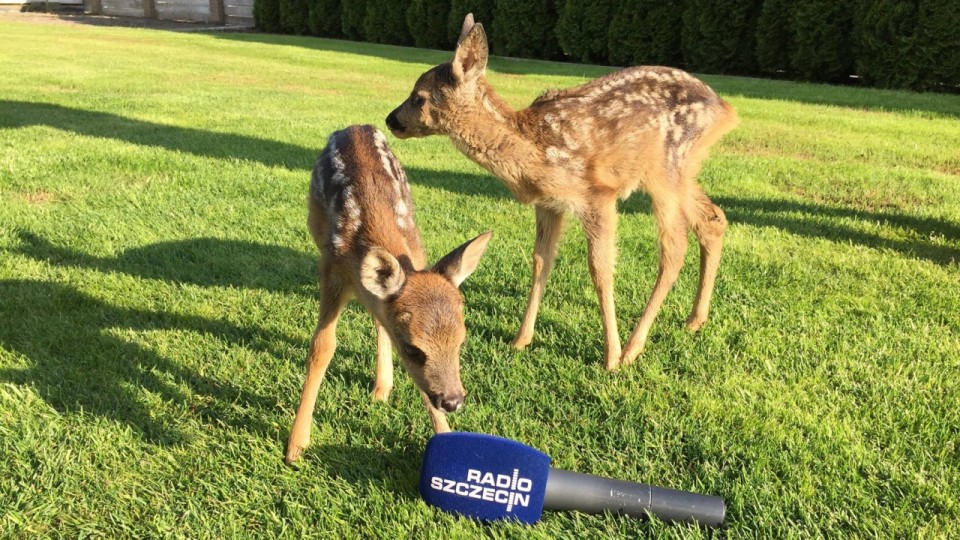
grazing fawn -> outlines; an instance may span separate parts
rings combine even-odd
[[[458,287],[475,269],[493,233],[487,232],[462,245],[425,270],[426,257],[413,217],[413,208],[408,181],[401,166],[388,147],[384,135],[373,126],[353,126],[331,135],[313,170],[308,201],[308,227],[321,253],[318,269],[321,290],[318,322],[310,345],[305,382],[287,448],[286,463],[293,463],[308,445],[318,389],[336,346],[336,324],[345,303],[354,295],[373,316],[377,339],[377,360],[373,400],[386,400],[393,385],[392,344],[420,392],[436,433],[449,431],[445,413],[459,409],[466,395],[460,379],[459,354],[465,336],[463,300]]]
[[[656,314],[679,274],[687,247],[687,229],[692,229],[700,245],[700,281],[694,305],[685,325],[695,331],[706,322],[727,222],[724,213],[702,192],[695,179],[708,148],[737,124],[736,111],[702,82],[681,70],[662,67],[633,67],[612,73],[575,88],[545,92],[525,110],[514,111],[494,92],[484,76],[489,52],[484,29],[468,14],[452,61],[432,68],[419,77],[409,97],[386,118],[386,124],[397,138],[447,134],[461,152],[502,180],[518,201],[535,206],[536,222],[532,285],[523,321],[512,345],[521,349],[530,343],[539,306],[555,256],[566,211],[578,217],[586,233],[590,274],[598,296],[603,325],[605,366],[609,371],[630,363],[641,353]],[[642,316],[621,355],[614,305],[613,278],[616,253],[616,201],[639,189],[648,192],[659,231],[660,262],[657,280]]]

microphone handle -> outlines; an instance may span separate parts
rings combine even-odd
[[[693,523],[709,526],[719,526],[725,519],[725,504],[722,498],[642,484],[551,468],[547,479],[544,509],[565,511],[572,510],[592,514],[608,512],[642,518],[652,515],[663,521]]]

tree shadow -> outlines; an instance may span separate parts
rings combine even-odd
[[[119,140],[143,146],[154,147],[211,158],[229,160],[234,159],[255,161],[271,167],[285,167],[291,169],[308,169],[312,167],[321,147],[309,148],[278,141],[242,135],[215,132],[132,119],[109,113],[77,109],[48,103],[8,100],[0,100],[0,128],[18,128],[41,125],[90,137]]]
[[[460,196],[514,200],[513,196],[500,180],[489,174],[438,171],[416,167],[405,168],[409,180],[412,184],[445,191]]]
[[[0,280],[0,347],[29,358],[30,367],[0,369],[0,381],[31,386],[50,406],[61,412],[93,414],[128,425],[148,442],[160,445],[177,444],[186,438],[172,419],[152,414],[147,402],[153,396],[163,401],[187,403],[199,418],[213,425],[224,424],[263,435],[274,435],[276,430],[262,419],[263,413],[276,410],[278,403],[276,399],[245,390],[228,382],[195,373],[153,351],[114,335],[114,331],[178,330],[213,336],[237,344],[256,347],[256,343],[279,338],[262,332],[204,318],[114,306],[62,284],[27,280]],[[188,386],[194,397],[184,395],[179,386]]]
[[[79,268],[106,273],[121,273],[131,277],[207,287],[230,287],[240,289],[256,289],[296,295],[310,300],[316,306],[318,291],[315,268],[317,257],[279,246],[244,241],[204,238],[158,243],[124,251],[116,257],[98,257],[56,245],[34,233],[21,230],[16,232],[21,244],[5,251],[54,266]],[[292,341],[289,337],[260,329],[239,329],[229,324],[193,317],[181,317],[160,313],[169,323],[157,325],[162,328],[195,329],[221,336],[279,357],[289,356],[289,349],[279,350],[275,344],[280,343],[302,351],[305,359],[308,342]],[[356,362],[343,362],[336,359],[347,357],[356,358],[368,353],[372,366],[373,354],[352,349],[341,340],[326,378],[341,379],[347,384],[357,384],[361,381],[372,383],[374,370],[365,370]],[[316,321],[312,318],[303,321],[303,332],[310,333]],[[351,303],[346,309],[363,310],[359,305]],[[372,321],[366,330],[373,339]],[[300,368],[302,359],[298,356],[295,361]],[[365,328],[355,328],[355,332],[363,332]]]
[[[309,447],[295,467],[309,470],[317,466],[323,469],[329,477],[341,479],[358,487],[364,492],[368,490],[374,492],[385,490],[390,491],[403,503],[419,499],[417,488],[419,476],[419,466],[422,459],[426,435],[423,440],[403,439],[389,436],[383,441],[384,433],[364,431],[351,439],[375,441],[378,448],[374,448],[367,444],[314,444]]]
[[[822,238],[835,241],[848,242],[876,249],[890,249],[908,257],[915,257],[946,266],[960,261],[960,250],[952,247],[937,245],[917,239],[891,239],[839,223],[835,220],[850,219],[872,224],[881,223],[906,230],[914,237],[944,236],[950,239],[960,239],[960,224],[937,218],[911,216],[892,212],[873,212],[851,208],[780,199],[756,199],[720,196],[712,198],[724,211],[731,222],[738,222],[760,227],[774,227],[796,235]],[[817,217],[831,218],[835,221],[828,221]]]
[[[250,136],[215,132],[132,119],[109,113],[90,111],[46,103],[9,100],[0,100],[0,128],[20,128],[34,126],[45,126],[85,136],[117,140],[144,146],[161,148],[173,151],[217,159],[254,161],[270,167],[282,167],[310,171],[325,141],[320,141],[315,148]],[[509,193],[496,178],[488,174],[454,173],[405,166],[410,182],[461,194],[511,198]],[[384,131],[383,118],[373,124]],[[304,190],[306,194],[309,177],[304,176]]]
[[[94,112],[41,103],[0,100],[0,127],[18,127],[34,125],[45,125],[90,136],[118,139],[137,144],[160,147],[196,155],[224,159],[246,159],[269,165],[309,170],[319,150],[255,137],[212,132],[129,119],[107,113]],[[803,202],[723,197],[715,199],[733,220],[760,226],[774,226],[797,234],[849,241],[876,248],[885,248],[944,264],[960,259],[956,249],[934,245],[918,240],[890,240],[839,225],[829,225],[817,220],[785,217],[781,214],[788,212],[872,221],[883,221],[924,235],[932,233],[954,238],[960,237],[958,224],[934,218],[920,218],[889,212],[870,212]],[[463,195],[497,198],[513,198],[497,179],[488,174],[454,173],[411,167],[407,171],[412,183]],[[624,212],[645,211],[649,206],[646,198],[635,195],[621,205]]]
[[[740,223],[758,227],[773,227],[797,235],[851,243],[875,249],[889,249],[907,257],[919,258],[944,266],[960,262],[960,248],[934,244],[922,239],[934,236],[941,236],[954,241],[960,238],[960,224],[945,219],[910,215],[887,211],[867,211],[854,208],[783,199],[758,199],[742,197],[714,196],[711,200],[721,207],[732,224]],[[871,225],[880,224],[905,230],[910,239],[891,239],[850,226],[842,224],[840,220],[855,220]],[[640,193],[636,193],[621,203],[621,212],[650,214],[651,210],[649,197]]]
[[[157,243],[124,251],[115,257],[100,257],[58,246],[31,232],[21,230],[16,233],[21,244],[8,252],[58,266],[66,266],[106,272],[113,272],[143,278],[209,287],[232,287],[295,294],[316,297],[316,257],[280,246],[237,240],[202,238]]]

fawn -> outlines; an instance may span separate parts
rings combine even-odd
[[[539,306],[555,256],[566,211],[580,218],[587,238],[589,271],[598,296],[603,325],[605,366],[609,371],[630,363],[641,353],[656,314],[679,274],[687,247],[687,229],[692,229],[700,245],[700,281],[693,307],[685,326],[695,331],[705,323],[721,255],[722,239],[727,223],[724,213],[703,193],[695,179],[709,147],[738,124],[735,110],[702,82],[683,71],[662,67],[633,67],[614,72],[576,88],[546,91],[525,110],[514,111],[494,92],[484,76],[489,50],[482,24],[475,24],[472,15],[466,16],[453,60],[428,70],[417,80],[409,97],[386,117],[386,124],[397,138],[447,134],[460,151],[499,178],[520,202],[535,206],[536,222],[532,285],[523,321],[512,345],[521,349],[530,343]],[[616,202],[640,188],[649,194],[659,233],[660,260],[658,277],[641,318],[621,354],[614,304],[613,277],[616,254]]]
[[[391,345],[397,350],[403,365],[419,389],[435,433],[450,431],[445,414],[459,409],[466,395],[460,379],[459,356],[465,333],[462,296],[457,288],[476,268],[492,235],[489,231],[460,246],[425,270],[426,256],[413,217],[414,209],[405,172],[388,147],[383,133],[371,126],[353,126],[331,134],[313,169],[308,200],[308,227],[321,253],[318,270],[321,291],[318,322],[309,349],[305,381],[287,448],[286,463],[293,463],[308,445],[318,389],[336,346],[336,323],[346,302],[354,295],[373,316],[377,339],[377,360],[373,400],[386,401],[394,383]]]

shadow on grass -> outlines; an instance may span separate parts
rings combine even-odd
[[[157,243],[124,251],[115,257],[99,257],[58,246],[31,232],[18,230],[20,245],[9,252],[54,265],[89,269],[107,273],[114,272],[143,278],[209,287],[213,286],[258,289],[316,297],[316,257],[283,247],[246,241],[204,238]]]
[[[943,236],[949,239],[960,238],[960,224],[943,219],[914,216],[892,212],[859,210],[854,208],[783,199],[756,199],[741,197],[716,196],[711,199],[723,209],[731,224],[742,224],[758,227],[773,227],[795,235],[813,238],[820,238],[843,243],[851,243],[875,249],[889,249],[907,257],[923,259],[945,266],[960,261],[960,250],[917,239],[891,239],[844,224],[839,220],[853,220],[872,225],[877,223],[906,230],[910,236],[918,238],[934,236]],[[621,212],[625,214],[638,213],[650,214],[650,198],[642,194],[635,194],[621,204]]]
[[[20,128],[34,126],[45,126],[90,137],[113,139],[144,146],[161,148],[202,157],[229,160],[248,160],[272,167],[281,167],[310,171],[326,140],[317,141],[317,148],[312,148],[251,136],[215,132],[132,119],[109,113],[90,111],[46,103],[8,100],[0,100],[0,128]],[[453,174],[426,169],[405,167],[411,182],[460,194],[510,198],[509,192],[492,175],[465,173]],[[384,119],[368,119],[381,130],[385,130]],[[304,174],[304,193],[306,193],[310,175]]]
[[[160,444],[175,442],[181,437],[174,428],[153,419],[137,399],[145,389],[165,400],[185,401],[169,380],[180,381],[201,396],[198,416],[211,424],[222,423],[263,434],[276,432],[257,418],[258,414],[276,409],[278,402],[193,373],[156,354],[105,332],[111,328],[126,330],[180,330],[206,334],[282,357],[289,352],[274,350],[271,343],[285,343],[304,352],[294,360],[300,370],[309,345],[262,329],[240,327],[216,320],[158,312],[117,308],[62,285],[31,281],[0,282],[0,320],[17,320],[17,324],[0,326],[0,345],[25,355],[36,363],[31,369],[0,371],[0,380],[34,385],[50,405],[61,411],[84,411],[127,422],[141,433],[146,440]],[[49,264],[193,285],[257,289],[296,294],[317,301],[316,258],[287,248],[250,242],[204,238],[177,242],[164,242],[125,251],[115,258],[93,256],[56,245],[31,232],[19,231],[20,245],[7,252]],[[340,342],[326,379],[372,385],[374,370],[361,368],[373,364],[374,356],[365,361],[364,354]],[[304,333],[311,333],[316,319],[302,321]],[[365,316],[361,320],[373,341],[373,326]],[[282,396],[287,406],[296,406],[296,396]],[[348,357],[361,359],[355,362],[336,361]],[[251,411],[249,415],[236,415],[239,409]],[[87,390],[86,381],[97,382]],[[346,309],[363,310],[355,304]]]
[[[865,224],[879,223],[907,230],[914,237],[944,236],[953,239],[960,238],[960,224],[935,218],[913,216],[890,212],[873,212],[843,207],[779,199],[754,199],[735,197],[715,197],[714,201],[723,209],[732,223],[738,222],[760,227],[774,227],[796,235],[822,238],[833,241],[856,244],[876,249],[889,249],[908,257],[923,259],[941,265],[950,265],[960,260],[960,250],[917,239],[890,239],[877,234],[866,232],[839,222],[844,219],[861,221]]]
[[[117,139],[148,146],[155,146],[212,158],[252,160],[267,165],[309,170],[321,148],[311,149],[287,143],[240,135],[219,133],[129,119],[107,113],[94,112],[41,103],[0,100],[0,127],[20,127],[34,125],[45,125],[90,136]],[[957,249],[935,245],[919,240],[891,240],[843,226],[801,216],[789,217],[783,213],[798,213],[814,216],[855,219],[874,223],[878,221],[911,230],[920,236],[936,234],[954,238],[960,236],[960,225],[940,219],[915,217],[891,212],[872,212],[800,201],[750,199],[738,197],[719,197],[715,200],[727,213],[731,221],[757,226],[772,226],[800,235],[854,243],[878,249],[890,249],[911,257],[921,258],[945,265],[960,259]],[[484,196],[494,198],[510,198],[509,192],[492,175],[467,173],[454,174],[412,167],[406,169],[412,183],[467,196]],[[649,212],[649,202],[646,197],[636,194],[620,206],[623,212]]]
[[[161,445],[174,444],[185,440],[174,419],[155,415],[147,402],[152,397],[164,402],[189,403],[194,415],[214,425],[223,423],[235,428],[266,435],[277,431],[260,418],[260,413],[278,408],[276,400],[191,371],[149,349],[115,336],[112,332],[167,330],[179,330],[215,336],[230,342],[247,344],[264,339],[279,339],[261,332],[199,317],[117,307],[58,283],[24,280],[2,280],[0,286],[0,345],[31,360],[30,367],[0,369],[0,381],[31,386],[51,406],[61,412],[93,414],[129,425],[148,442]],[[194,396],[185,396],[179,386],[188,386]]]
[[[273,167],[285,167],[291,169],[311,169],[325,141],[318,141],[318,148],[307,148],[283,142],[241,135],[214,132],[191,128],[167,125],[127,118],[109,113],[85,110],[44,103],[8,100],[0,100],[0,128],[17,128],[41,125],[90,137],[119,140],[143,146],[156,147],[211,158],[229,160],[249,160]],[[308,177],[304,177],[304,187],[308,182]]]
[[[408,502],[419,498],[418,491],[419,466],[423,455],[423,448],[429,435],[425,433],[422,440],[388,438],[383,440],[383,433],[364,432],[356,437],[376,444],[379,448],[373,448],[365,443],[355,445],[333,444],[315,444],[310,446],[295,467],[321,467],[328,476],[346,481],[364,490],[377,492],[386,489],[402,502]]]

